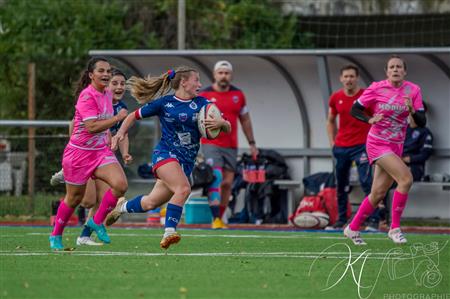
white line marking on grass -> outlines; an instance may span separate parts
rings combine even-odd
[[[303,235],[295,235],[289,236],[283,235],[279,236],[269,235],[235,235],[227,234],[223,235],[215,234],[191,234],[181,233],[182,237],[186,237],[211,238],[215,237],[220,238],[244,238],[267,239],[305,239],[303,238],[312,239],[320,239],[341,240],[348,239],[343,236],[325,236]],[[144,234],[128,233],[108,233],[109,236],[120,237],[156,237],[160,238],[163,234],[150,234],[142,233]],[[375,240],[391,240],[386,237],[378,237],[364,236],[368,239]],[[48,236],[50,233],[27,233],[27,235],[43,235]],[[63,235],[78,235],[78,233],[66,233]]]
[[[238,253],[229,252],[201,253],[167,253],[163,252],[159,253],[133,252],[96,251],[78,251],[61,251],[53,252],[49,251],[35,252],[11,252],[1,251],[0,256],[48,256],[57,254],[61,255],[84,256],[134,256],[138,257],[145,256],[151,257],[166,256],[197,257],[236,257],[259,258],[265,257],[276,258],[290,258],[311,259],[315,259],[320,257],[334,259],[348,259],[350,253],[346,252],[330,252],[326,253],[314,252],[258,252],[248,253],[244,252]],[[379,260],[384,260],[387,253],[371,253],[374,255],[381,255],[379,256],[368,256],[368,259]],[[356,252],[351,255],[357,257],[361,253],[356,253]],[[406,259],[400,257],[397,260]]]
[[[241,251],[243,252],[219,253],[220,254],[236,254],[243,255],[254,254],[269,255],[267,256],[274,255],[290,255],[307,254],[318,255],[320,254],[325,255],[329,254],[330,255],[347,255],[348,257],[349,252],[347,251],[341,252],[337,251],[333,252],[305,252],[301,251],[293,252],[249,252]],[[139,254],[143,253],[146,254],[152,254],[152,253],[128,251],[124,252],[118,251],[93,251],[77,250],[72,251],[56,251],[62,253],[69,253],[73,252],[78,253],[85,253],[106,254],[104,255],[111,254]],[[20,250],[15,251],[7,250],[0,250],[0,254],[7,253],[29,253],[24,250],[20,251]],[[182,254],[190,255],[207,254],[218,254],[216,253],[179,253]],[[371,254],[378,255],[386,255],[386,252],[371,252]],[[41,251],[32,251],[35,253],[47,253],[53,251],[43,250]],[[359,255],[364,252],[354,252],[351,254]]]

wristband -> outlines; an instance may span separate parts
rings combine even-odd
[[[254,140],[250,140],[249,142],[248,140],[249,145],[255,145],[256,144]]]

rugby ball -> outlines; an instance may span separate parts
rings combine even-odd
[[[298,227],[303,228],[314,228],[319,227],[320,223],[320,222],[319,218],[308,212],[302,212],[294,217],[292,220],[293,224]]]
[[[222,129],[217,129],[212,130],[210,129],[206,129],[205,125],[204,123],[205,119],[213,119],[222,118],[221,113],[221,112],[215,104],[211,103],[209,103],[201,108],[199,112],[197,121],[198,127],[199,130],[202,137],[209,139],[213,139],[217,138]]]
[[[326,227],[329,223],[329,215],[323,212],[316,211],[318,212],[312,212],[311,214],[316,217],[319,221],[319,223],[318,227],[322,228]]]

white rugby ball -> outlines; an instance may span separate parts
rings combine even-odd
[[[329,215],[323,212],[312,212],[311,214],[316,217],[318,218],[319,222],[319,227],[322,228],[326,227],[329,223]]]
[[[294,225],[295,225],[301,228],[315,228],[319,226],[320,222],[319,218],[308,212],[302,212],[293,219],[292,220]]]
[[[204,122],[205,119],[213,119],[222,118],[221,113],[221,112],[215,104],[211,103],[209,103],[201,108],[199,112],[197,121],[198,127],[199,130],[202,136],[203,137],[209,139],[216,139],[221,131],[220,127],[219,129],[210,130],[212,129],[206,129]]]

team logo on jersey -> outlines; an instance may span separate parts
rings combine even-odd
[[[178,133],[177,133],[179,140],[179,141],[182,146],[185,145],[190,145],[192,143],[191,140],[191,134],[188,132],[180,132]]]
[[[217,101],[216,98],[213,97],[209,100],[212,102],[216,102]]]
[[[197,109],[198,106],[197,105],[193,100],[189,105],[190,108],[194,110]]]
[[[164,107],[169,108],[174,108],[174,105],[173,104],[169,102],[170,103],[165,104]]]
[[[179,116],[180,121],[185,122],[188,118],[188,117],[187,113],[180,113]]]
[[[378,106],[379,109],[384,110],[391,111],[395,111],[400,113],[407,110],[407,107],[403,105],[399,105],[386,103],[379,103]]]
[[[232,100],[234,103],[238,103],[239,99],[239,97],[238,96],[234,96],[233,95]]]
[[[340,104],[343,104],[343,100],[339,100],[338,103],[338,104],[342,105]]]
[[[411,91],[411,86],[407,85],[406,87],[405,85],[404,91],[405,95],[410,95]]]
[[[420,133],[419,131],[413,131],[412,136],[413,139],[417,139],[419,137]]]

